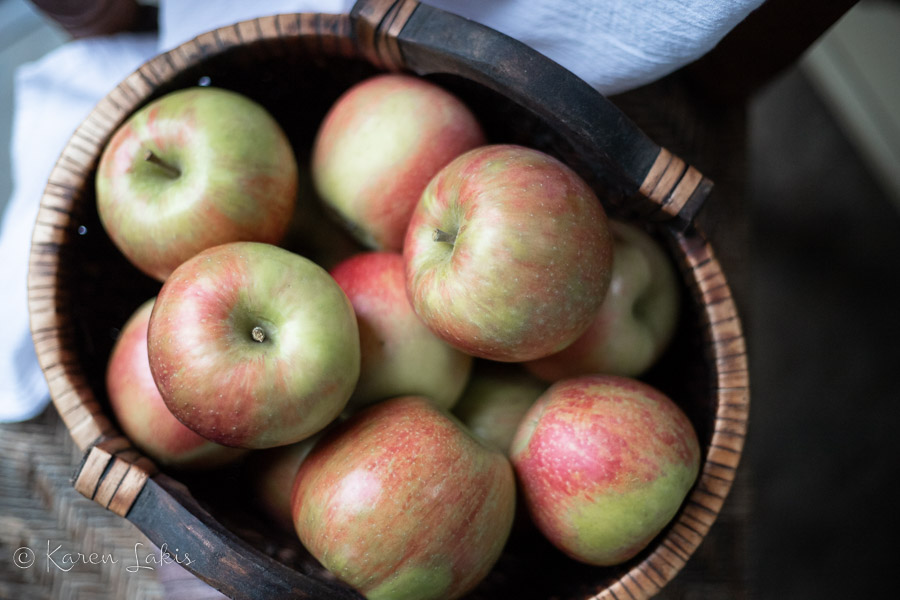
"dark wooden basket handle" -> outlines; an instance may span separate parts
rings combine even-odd
[[[609,100],[571,72],[522,43],[472,21],[413,0],[358,0],[351,12],[355,34],[363,54],[375,64],[389,70],[409,70],[420,75],[443,73],[465,77],[504,95],[536,114],[570,141],[601,178],[622,195],[625,209],[650,220],[668,221],[679,229],[689,225],[713,187],[712,182],[692,166],[651,140]]]
[[[178,563],[229,597],[238,600],[259,600],[267,598],[281,598],[345,600],[362,600],[358,593],[337,581],[325,582],[288,567],[254,548],[224,527],[201,506],[184,485],[158,471],[154,464],[130,446],[126,438],[118,436],[98,443],[87,451],[74,477],[74,487],[80,493],[130,521],[141,531],[166,555],[165,560]],[[158,562],[149,565],[157,569]],[[153,550],[147,548],[142,556]]]

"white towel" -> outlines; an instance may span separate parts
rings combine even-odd
[[[37,62],[20,67],[16,74],[11,152],[13,191],[0,228],[0,312],[3,316],[0,339],[0,421],[25,420],[39,413],[49,401],[47,389],[35,355],[28,326],[26,276],[32,226],[46,178],[74,129],[108,91],[146,60],[208,30],[261,15],[294,12],[347,13],[353,0],[224,0],[213,2],[190,0],[160,0],[159,35],[122,35],[69,42]],[[459,14],[518,39],[561,64],[605,94],[621,92],[655,80],[702,56],[764,0],[484,0],[425,0],[432,5]]]
[[[3,284],[0,288],[0,315],[3,315],[0,339],[0,421],[13,421],[27,419],[39,413],[48,401],[47,387],[35,356],[28,323],[26,279],[32,229],[45,183],[60,153],[74,130],[101,98],[121,80],[156,52],[156,37],[147,35],[120,35],[111,37],[70,42],[34,63],[24,65],[16,71],[11,152],[13,192],[4,214],[0,236],[0,267]]]

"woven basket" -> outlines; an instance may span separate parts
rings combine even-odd
[[[300,161],[307,160],[315,130],[332,102],[353,83],[381,71],[407,71],[433,80],[461,97],[477,114],[492,142],[520,143],[559,156],[596,188],[611,215],[650,220],[682,270],[686,308],[673,346],[646,378],[672,396],[687,412],[699,434],[704,454],[700,477],[675,519],[639,556],[615,568],[596,568],[573,562],[534,535],[512,540],[499,563],[471,598],[650,598],[677,574],[710,530],[729,492],[741,454],[750,409],[745,341],[731,292],[715,254],[693,220],[713,185],[695,168],[652,141],[614,105],[576,77],[527,47],[494,31],[412,0],[363,0],[347,15],[294,14],[259,18],[209,32],[149,61],[110,92],[77,129],[49,177],[35,226],[28,283],[32,334],[55,406],[84,458],[73,484],[78,491],[135,524],[153,543],[192,550],[189,570],[233,598],[357,598],[357,594],[328,575],[304,551],[293,535],[271,529],[240,496],[237,472],[190,479],[190,489],[135,450],[117,428],[105,398],[104,369],[118,329],[138,305],[158,292],[159,284],[135,270],[105,236],[96,211],[93,178],[100,153],[113,132],[134,111],[155,98],[208,77],[212,84],[244,93],[268,108],[288,133]]]

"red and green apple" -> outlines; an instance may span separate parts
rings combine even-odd
[[[347,295],[356,313],[359,328],[361,357],[360,377],[349,404],[354,408],[396,396],[413,395],[426,396],[442,408],[449,409],[456,403],[468,379],[472,361],[470,356],[452,347],[437,337],[419,320],[407,297],[402,255],[396,252],[362,252],[332,268],[331,274]]]
[[[263,106],[240,94],[219,88],[199,87],[170,92],[137,111],[116,131],[101,155],[96,176],[97,209],[104,228],[119,250],[140,270],[162,282],[180,263],[206,248],[232,241],[256,241],[275,244],[282,239],[295,208],[297,188],[297,165],[291,144],[278,123]]]
[[[629,378],[595,375],[562,380],[552,385],[527,412],[513,441],[511,455],[524,501],[535,525],[555,546],[574,559],[594,565],[607,566],[622,563],[642,551],[673,518],[699,474],[700,450],[695,430],[683,411],[667,396],[647,384]]]
[[[569,345],[588,328],[607,291],[611,276],[613,248],[606,215],[594,192],[577,174],[559,160],[536,150],[514,145],[490,145],[472,150],[455,159],[430,181],[410,221],[403,252],[407,278],[407,290],[416,313],[430,329],[447,342],[473,356],[507,362],[529,361],[552,354]]]
[[[184,469],[214,468],[233,461],[246,454],[246,450],[223,446],[205,439],[184,425],[171,414],[158,390],[151,373],[147,347],[147,332],[154,299],[150,299],[139,306],[122,327],[107,364],[106,385],[110,406],[122,431],[135,447],[162,466]]]
[[[474,588],[496,563],[511,531],[515,508],[515,482],[511,465],[503,453],[477,440],[454,418],[424,397],[409,396],[391,399],[362,409],[324,435],[301,465],[295,481],[292,504],[295,527],[301,542],[327,569],[371,600],[415,597],[419,600],[458,598]]]
[[[424,188],[434,174],[458,155],[485,142],[484,134],[474,115],[459,99],[438,85],[410,75],[386,74],[368,78],[350,88],[336,101],[323,120],[314,142],[312,162],[312,176],[318,193],[325,205],[367,248],[400,251],[410,216]]]
[[[538,377],[549,382],[580,375],[601,373],[634,377],[640,376],[656,363],[673,338],[678,321],[680,306],[680,289],[674,265],[656,240],[636,225],[617,220],[610,220],[610,229],[613,235],[614,255],[610,288],[591,325],[576,341],[558,353],[527,363],[527,368]]]
[[[272,245],[253,242],[234,242],[207,249],[179,266],[162,285],[150,319],[148,343],[151,372],[168,407],[177,418],[205,438],[230,446],[262,448],[295,443],[320,431],[343,411],[357,381],[360,363],[359,336],[353,308],[343,291],[326,271],[308,259]]]

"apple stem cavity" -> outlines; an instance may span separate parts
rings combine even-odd
[[[433,241],[438,242],[445,242],[453,245],[456,240],[456,233],[448,233],[438,228],[434,230],[432,237]]]
[[[164,172],[168,176],[173,179],[177,178],[181,175],[181,171],[176,167],[168,163],[163,160],[151,150],[146,150],[144,156],[144,160],[154,165]]]
[[[265,330],[259,326],[255,326],[251,331],[251,336],[253,340],[259,343],[263,343],[266,339]]]

